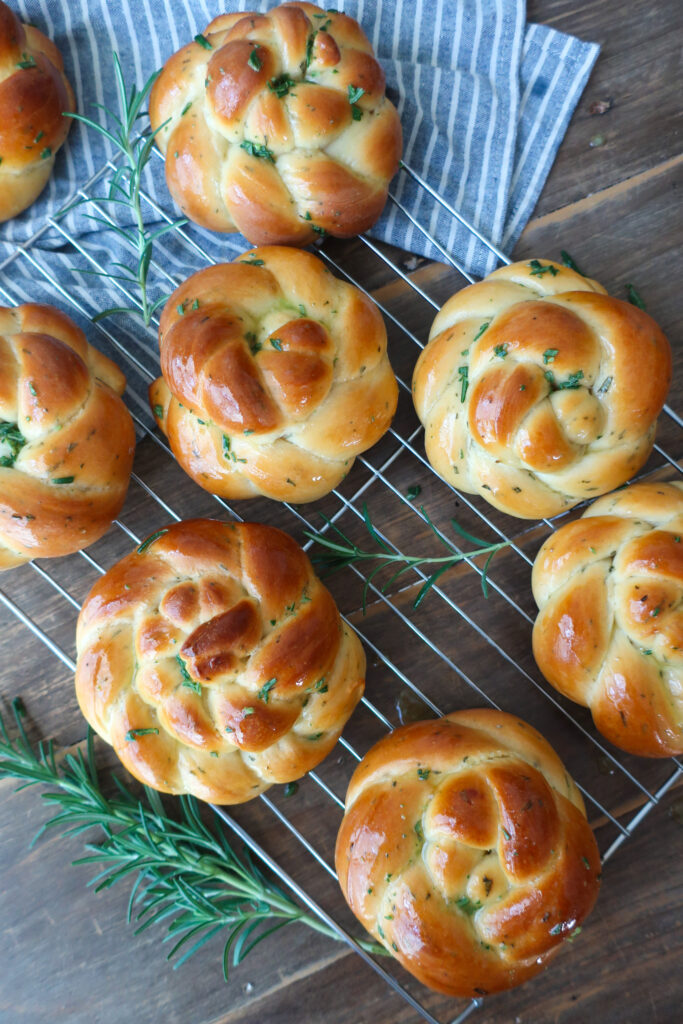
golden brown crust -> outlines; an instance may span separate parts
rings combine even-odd
[[[272,784],[295,780],[319,763],[333,747],[364,689],[365,654],[356,635],[341,619],[331,596],[315,575],[305,553],[285,532],[255,523],[228,524],[211,520],[190,520],[159,531],[113,567],[95,584],[84,604],[78,621],[76,691],[83,714],[100,736],[113,745],[123,764],[140,780],[164,792],[187,793],[218,803],[239,803],[258,795]]]
[[[389,181],[397,171],[402,147],[401,127],[396,110],[386,98],[384,75],[363,32],[353,18],[306,3],[286,3],[261,16],[252,12],[218,16],[199,38],[170,57],[154,86],[150,100],[150,118],[166,161],[166,180],[171,193],[187,217],[215,231],[240,231],[254,244],[307,245],[323,232],[346,238],[368,229],[378,218],[386,202]]]
[[[0,571],[39,557],[54,557],[80,550],[104,535],[124,503],[132,466],[135,442],[133,422],[120,396],[125,388],[125,378],[116,365],[88,344],[83,333],[65,313],[47,305],[27,304],[13,308],[0,308]]]
[[[510,988],[537,974],[593,908],[599,887],[600,861],[596,842],[586,820],[582,797],[553,750],[540,734],[516,717],[488,709],[455,712],[440,719],[399,728],[373,747],[355,771],[348,788],[345,814],[336,844],[336,864],[343,893],[358,920],[423,983],[451,996],[475,996]]]
[[[72,89],[64,74],[62,58],[54,44],[35,28],[23,25],[7,5],[0,1],[0,223],[14,217],[33,203],[46,184],[53,170],[56,154],[66,138],[72,121],[63,114],[76,108]]]
[[[535,560],[531,583],[539,610],[533,633],[534,656],[543,674],[556,689],[591,710],[597,728],[614,744],[637,755],[657,757],[683,755],[683,483],[639,483],[593,502],[580,520],[564,525],[546,540]]]
[[[415,407],[424,426],[427,454],[434,469],[452,486],[469,493],[478,493],[501,511],[524,518],[548,517],[626,482],[646,461],[652,448],[657,418],[665,401],[671,378],[670,344],[654,320],[639,308],[607,295],[601,285],[558,263],[533,260],[501,268],[479,283],[461,290],[444,305],[433,323],[428,344],[417,363],[413,379]]]
[[[260,495],[296,503],[311,501],[329,492],[347,475],[356,456],[378,441],[388,428],[396,408],[398,389],[388,358],[385,325],[375,305],[356,288],[333,277],[318,258],[309,253],[282,247],[264,247],[246,252],[233,263],[215,265],[193,275],[169,297],[159,324],[162,375],[150,388],[150,404],[180,464],[199,485],[228,499]]]

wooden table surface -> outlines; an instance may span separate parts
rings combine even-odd
[[[63,1022],[114,1024],[131,1019],[169,1024],[286,1024],[297,1019],[312,1024],[416,1024],[419,1017],[347,948],[296,925],[258,947],[224,985],[216,939],[178,972],[166,963],[160,928],[135,937],[126,922],[127,882],[96,896],[86,888],[89,870],[69,865],[83,851],[79,840],[49,835],[30,850],[28,844],[46,815],[36,789],[18,793],[8,781],[0,783],[0,919],[5,940],[0,982],[1,1024]],[[679,353],[683,314],[680,298],[681,217],[680,60],[683,7],[679,0],[529,0],[529,18],[602,44],[601,54],[534,215],[513,255],[558,258],[561,247],[569,251],[585,271],[623,298],[626,282],[634,283]],[[681,1024],[683,1000],[682,842],[683,794],[675,785],[606,865],[601,896],[580,937],[566,947],[547,973],[517,990],[488,998],[471,1019],[479,1024],[585,1024]],[[638,791],[534,686],[521,687],[513,666],[488,648],[436,594],[412,614],[413,590],[393,594],[394,603],[495,698],[542,729],[584,785],[626,822],[643,801]],[[0,694],[4,704],[20,693],[29,709],[31,733],[66,745],[83,740],[84,730],[68,671],[18,622],[0,606]],[[479,702],[380,599],[371,600],[366,617],[360,616],[359,584],[350,575],[330,583],[344,612],[447,710]],[[447,576],[444,592],[495,636],[503,650],[538,680],[529,652],[529,632],[498,598],[483,602],[476,575],[467,569]],[[257,801],[234,815],[353,932],[359,934],[330,883]],[[356,242],[335,249],[341,259],[424,339],[431,314]],[[26,567],[2,579],[0,586],[72,655],[73,617],[64,613],[59,599]],[[135,468],[185,513],[216,514],[208,499],[168,466],[160,467],[153,444],[140,444]],[[338,820],[313,784],[305,782],[287,812],[329,854]],[[452,494],[403,453],[391,467],[391,480],[400,490],[421,482],[425,506],[441,525],[455,512]],[[400,546],[429,542],[414,515],[401,502],[385,502],[380,486],[370,486],[367,501]],[[385,665],[369,658],[368,693],[394,722],[410,703]],[[510,584],[523,607],[532,612],[527,569],[503,554],[492,574]],[[458,279],[444,267],[421,264],[414,276],[440,302],[452,292]],[[427,993],[397,968],[396,975],[443,1022],[454,1017],[466,1004]],[[619,761],[652,789],[661,784],[673,767],[620,756]],[[142,535],[164,522],[150,522],[143,496],[133,491],[122,518]],[[335,750],[320,772],[342,794],[352,765]],[[74,560],[65,559],[60,579],[82,598],[91,583]],[[273,505],[254,502],[239,510],[302,534]],[[360,712],[348,726],[354,743],[364,750],[380,734]],[[406,376],[417,352],[392,335],[392,359]],[[588,812],[603,851],[616,834],[591,804]],[[546,533],[506,522],[532,555]],[[97,545],[97,557],[107,565],[127,549],[118,536]],[[659,437],[676,459],[681,458],[681,435],[668,420]],[[400,428],[412,430],[416,424],[408,407],[399,412]],[[681,413],[680,373],[669,403]],[[592,733],[589,715],[573,710],[581,724]],[[355,484],[368,473],[356,466]],[[379,448],[374,466],[388,453]],[[596,113],[600,100],[611,109]]]

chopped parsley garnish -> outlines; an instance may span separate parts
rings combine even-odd
[[[247,63],[249,67],[256,71],[260,71],[262,67],[262,62],[258,54],[258,48],[254,48],[251,52],[249,57]]]
[[[188,101],[185,105],[181,111],[181,117],[185,115],[189,110],[191,108],[192,104],[193,101]]]
[[[579,389],[580,383],[584,376],[582,370],[575,371],[574,373],[570,374],[567,380],[560,383],[557,382],[552,371],[545,371],[545,377],[553,390],[564,390]]]
[[[500,344],[494,347],[494,356],[504,359],[507,355],[507,344]]]
[[[257,698],[267,704],[269,701],[269,696],[270,692],[276,684],[278,678],[273,677],[264,684],[259,690],[257,694]]]
[[[464,403],[466,396],[469,382],[468,379],[468,366],[464,365],[458,368],[458,377],[461,383],[461,391],[460,400]]]
[[[249,345],[252,355],[255,355],[261,350],[262,346],[260,342],[258,342],[256,335],[252,332],[248,332],[244,335]]]
[[[282,98],[288,94],[289,90],[297,85],[298,83],[285,74],[273,78],[268,81],[268,89],[275,94],[278,98]]]
[[[609,389],[613,381],[613,377],[608,375],[597,390],[597,394],[602,394],[606,393]]]
[[[246,717],[254,714],[254,708],[250,706],[242,708],[242,713],[243,717]]]
[[[559,270],[555,267],[551,265],[543,265],[536,259],[530,261],[528,265],[531,269],[531,276],[537,276],[542,277],[545,273],[550,272],[551,276],[557,276]]]
[[[153,411],[155,416],[160,419],[163,418],[163,407],[159,404],[155,404],[153,407]]]
[[[424,838],[423,830],[421,820],[416,821],[414,826],[414,830],[419,840],[423,840]]]
[[[307,39],[306,51],[303,70],[307,70],[309,67],[313,59],[313,51],[315,39],[317,33],[317,29]]]
[[[248,140],[244,140],[240,145],[240,148],[244,149],[248,154],[256,158],[263,159],[274,164],[275,160],[272,152],[268,149],[266,145],[258,144]]]
[[[299,787],[297,782],[293,781],[286,784],[284,788],[284,796],[287,797],[293,796],[297,792]]]
[[[52,154],[52,149],[48,146],[40,153],[41,159],[45,159],[49,158]]]
[[[481,907],[481,902],[479,901],[474,902],[466,895],[464,895],[456,900],[456,906],[471,916]]]
[[[222,452],[225,459],[235,462],[245,463],[247,462],[246,458],[238,458],[232,449],[231,444],[231,439],[228,435],[222,434]]]
[[[549,364],[547,363],[553,362],[558,354],[559,349],[553,349],[549,348],[544,351],[543,356],[543,360],[544,364]]]
[[[313,231],[321,235],[326,235],[326,229],[313,223],[312,222],[312,217],[310,211],[306,211],[306,213],[302,219],[311,222],[310,226]]]
[[[150,735],[158,735],[159,729],[155,727],[132,729],[125,734],[125,740],[130,742],[141,736]]]
[[[15,423],[4,421],[0,421],[0,445],[5,444],[9,449],[9,455],[0,457],[0,467],[10,468],[14,463],[21,450],[27,442]]]
[[[639,293],[633,285],[629,283],[626,285],[627,299],[629,303],[642,310],[646,310],[646,305]]]
[[[418,767],[417,772],[418,778],[423,781],[427,780],[431,773],[431,769]]]
[[[357,104],[359,99],[364,95],[365,91],[363,88],[353,86],[352,84],[349,84],[348,89],[348,97],[351,108],[352,116],[353,120],[358,121],[363,117],[363,111]]]
[[[281,339],[277,338],[270,338],[270,345],[278,351],[282,351],[282,344]]]
[[[558,923],[550,929],[550,935],[556,935],[560,934],[562,929],[562,924]]]
[[[490,325],[490,321],[481,324],[474,338],[472,343],[476,342],[483,334],[487,330]]]
[[[73,482],[75,478],[72,474],[71,476],[67,476],[55,478],[52,478],[52,483],[59,485],[69,484]]]
[[[412,501],[420,495],[421,491],[421,485],[412,485],[406,493],[406,500]]]
[[[320,739],[323,734],[323,732],[316,732],[318,733],[311,734],[306,737],[309,741],[316,741]]]
[[[33,56],[26,54],[24,51],[22,54],[22,60],[18,62],[16,66],[21,69],[30,69],[38,66]]]
[[[240,260],[241,263],[256,266],[265,266],[265,261],[261,259],[257,258],[248,259]]]
[[[578,266],[575,261],[567,251],[561,250],[561,254],[562,263],[569,268],[582,275],[585,276],[582,270]]]
[[[184,661],[180,654],[176,655],[176,659],[181,671],[182,681],[182,685],[192,689],[196,694],[201,694],[202,690],[201,684],[190,676]]]
[[[140,554],[144,553],[156,541],[168,532],[169,529],[165,528],[153,534],[140,545],[137,549],[137,553]]]
[[[207,50],[212,50],[213,48],[212,44],[209,41],[203,34],[198,34],[194,37],[194,41],[202,47]]]

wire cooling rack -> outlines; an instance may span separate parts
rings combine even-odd
[[[410,375],[436,310],[465,281],[475,280],[392,193],[389,200],[440,253],[449,269],[412,260],[366,237],[341,245],[328,240],[318,252],[335,272],[373,296],[387,321],[392,362],[399,378],[400,398],[396,420],[383,440],[359,460],[334,494],[312,506],[241,501],[235,509],[220,498],[207,495],[182,474],[150,414],[145,388],[159,374],[155,329],[124,317],[93,323],[97,310],[79,272],[104,272],[97,234],[74,239],[64,225],[63,214],[76,198],[95,215],[114,224],[104,197],[117,165],[108,162],[34,236],[0,263],[0,295],[10,305],[35,299],[16,267],[27,262],[50,297],[85,327],[91,340],[100,333],[128,373],[126,397],[140,437],[129,497],[110,534],[87,551],[51,562],[34,562],[6,578],[13,595],[0,588],[0,601],[72,673],[75,623],[81,601],[96,578],[131,545],[169,520],[208,514],[273,522],[303,541],[304,529],[327,530],[320,511],[358,541],[363,539],[363,505],[366,501],[381,537],[392,550],[414,551],[435,541],[414,490],[418,490],[437,534],[455,542],[448,520],[455,513],[463,526],[510,545],[497,555],[488,574],[490,598],[484,601],[481,591],[482,561],[468,558],[442,578],[417,611],[411,605],[426,576],[417,566],[411,583],[384,593],[378,580],[369,582],[367,615],[361,612],[361,591],[367,583],[362,567],[352,566],[329,582],[342,611],[361,637],[369,655],[368,690],[332,755],[303,781],[295,798],[285,798],[282,786],[231,812],[214,807],[220,818],[314,914],[323,920],[427,1022],[460,1024],[481,1005],[482,999],[454,1002],[452,1012],[439,1020],[426,1005],[430,994],[392,962],[377,962],[348,934],[354,923],[332,879],[334,841],[343,810],[343,796],[352,769],[373,742],[400,722],[473,705],[490,705],[520,714],[547,735],[581,788],[606,862],[683,773],[679,760],[642,762],[607,746],[593,727],[589,714],[564,700],[542,680],[529,653],[534,611],[529,578],[535,552],[554,525],[581,510],[531,524],[509,519],[478,499],[461,494],[435,476],[426,460],[411,400]],[[186,274],[177,272],[179,248],[191,270],[212,262],[199,230],[174,228],[173,253],[163,237],[155,245],[149,281],[161,291],[171,292]],[[659,479],[680,472],[683,420],[667,405],[653,455],[639,477]],[[503,263],[510,261],[409,167],[403,165],[399,175],[410,177]],[[57,231],[75,274],[67,280],[54,271],[39,241],[49,230]],[[97,278],[112,304],[141,305],[121,281]],[[371,251],[377,266],[362,283],[353,277],[359,246]],[[40,608],[39,595],[58,596],[58,614],[25,613],[22,604]],[[172,217],[145,192],[141,195],[151,217],[171,223]]]

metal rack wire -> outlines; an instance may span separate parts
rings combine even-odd
[[[479,500],[457,492],[434,476],[418,441],[420,427],[400,416],[381,444],[356,461],[364,469],[335,490],[326,509],[330,522],[363,523],[362,501],[379,487],[383,502],[407,517],[417,530],[424,530],[428,516],[406,493],[394,473],[399,466],[435,484],[441,501],[457,500],[460,509],[498,539],[509,541],[509,556],[502,569],[490,573],[488,581],[498,606],[528,634],[534,619],[514,590],[514,571],[529,571],[533,561],[527,547],[539,543],[540,529],[551,530],[561,516],[506,532],[506,521]],[[588,805],[611,829],[602,857],[606,862],[683,774],[683,765],[674,758],[664,773],[650,773],[645,781],[627,757],[607,747],[582,713],[558,697],[490,628],[490,618],[480,616],[481,601],[460,599],[446,580],[432,587],[432,601],[440,601],[446,614],[469,630],[475,642],[521,687],[562,724],[608,767],[610,787],[619,789],[619,798],[597,794],[592,780],[577,779]],[[103,167],[28,241],[0,263],[0,296],[11,305],[31,298],[10,273],[17,260],[29,263],[54,299],[72,314],[88,321],[97,310],[89,308],[87,299],[55,276],[37,245],[48,230],[57,231],[80,267],[103,272],[94,239],[75,239],[64,226],[62,214],[78,197],[98,216],[114,224],[100,192],[117,168],[111,162]],[[164,466],[174,465],[172,453],[155,426],[145,396],[147,384],[157,375],[156,331],[153,327],[122,331],[110,321],[92,326],[105,338],[132,376],[125,395],[141,436],[165,459]],[[372,580],[367,587],[375,607],[384,615],[397,618],[396,629],[412,641],[475,702],[499,706],[498,694],[436,641],[424,619],[405,610],[405,602],[428,577],[417,566],[412,585],[388,595]],[[430,1024],[441,1024],[408,987],[404,975],[374,960],[346,931],[342,924],[233,815],[216,806],[215,813],[280,879],[315,914],[323,920]],[[374,641],[371,628],[358,618],[356,605],[348,614],[379,668],[418,699],[426,714],[442,714],[442,708],[399,657]],[[298,824],[295,816],[271,795],[261,795],[260,805],[324,873],[336,879],[329,851],[321,851]],[[185,517],[136,466],[132,486],[145,511],[149,530],[158,525],[161,514],[175,521]],[[21,608],[22,594],[0,591],[0,602],[50,650],[70,672],[76,667],[72,655]],[[441,304],[378,243],[363,237],[360,242],[411,291],[414,300],[429,308],[428,321]],[[344,803],[336,791],[345,779],[326,780],[328,773],[324,766],[307,776],[319,791],[332,825],[338,824]],[[471,225],[408,166],[401,169],[492,252],[500,263],[511,261]],[[81,603],[52,571],[33,561],[32,571],[63,600],[74,621]],[[391,305],[374,295],[391,331],[421,349],[423,342]],[[202,232],[174,229],[175,240],[194,262],[214,262],[201,242]],[[475,280],[392,194],[389,201],[430,241],[461,278]],[[158,240],[150,269],[160,287],[170,291],[181,282],[168,270],[164,240]],[[315,529],[309,508],[284,504],[278,525],[295,530]],[[356,715],[368,718],[372,729],[392,729],[391,714],[366,695]],[[664,468],[681,472],[678,457],[656,444],[656,456],[640,475],[648,477]],[[348,727],[339,744],[349,765],[360,760],[368,731],[361,730],[361,741],[351,742]],[[83,551],[66,561],[100,575],[106,568],[91,552]],[[371,294],[325,246],[318,252],[334,271]],[[120,280],[107,283],[113,299],[122,294],[129,305],[140,307],[139,299]],[[113,527],[136,545],[142,539],[127,522],[128,504]],[[145,192],[141,193],[151,217],[172,223],[169,214]],[[448,1022],[460,1024],[481,1005],[481,998],[466,1002]],[[392,551],[399,551],[389,520],[377,530]],[[462,571],[475,581],[484,571],[476,561],[467,557]],[[668,405],[664,412],[679,441],[683,422]],[[398,376],[402,400],[412,411],[410,382]],[[242,518],[228,503],[214,496],[220,514]],[[368,584],[361,567],[349,569],[359,584]],[[460,575],[457,582],[465,586],[468,577]],[[446,535],[438,525],[434,529],[444,539]],[[188,482],[197,495],[207,496]]]

